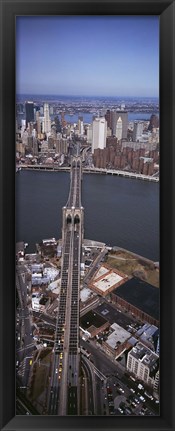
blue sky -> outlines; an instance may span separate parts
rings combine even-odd
[[[49,16],[18,16],[16,20],[16,94],[43,94],[66,95],[112,96],[140,96],[157,97],[159,93],[159,16]]]

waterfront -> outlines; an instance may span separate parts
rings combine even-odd
[[[97,114],[95,114],[95,110],[94,108],[94,113],[89,113],[81,111],[77,112],[79,113],[74,113],[73,115],[69,115],[67,112],[65,115],[65,120],[69,123],[76,123],[78,122],[78,118],[82,116],[83,118],[84,123],[91,124],[93,120],[93,116]],[[130,122],[138,120],[143,121],[149,121],[152,114],[152,112],[141,112],[138,111],[134,112],[128,112],[128,121]],[[21,120],[24,120],[25,118],[25,113],[21,114],[23,113],[17,115],[18,120],[19,124],[21,124]],[[58,114],[53,114],[55,115],[51,115],[52,122],[54,119],[57,115]],[[157,111],[156,113],[159,117],[159,113]],[[60,119],[60,115],[57,116],[59,116]]]
[[[139,181],[115,176],[88,174],[84,174],[82,186],[82,204],[85,210],[85,238],[97,240],[104,242],[112,246],[116,245],[132,251],[155,261],[159,261],[159,184],[145,181]],[[65,205],[68,198],[70,179],[69,173],[63,172],[40,172],[22,171],[16,175],[16,241],[23,241],[29,243],[28,252],[35,252],[35,243],[50,237],[61,238],[62,220],[62,207]]]
[[[65,116],[65,120],[69,123],[77,123],[78,121],[79,116],[82,116],[83,118],[84,123],[92,123],[94,114],[82,112],[81,112],[78,114],[70,115],[66,114]],[[128,121],[134,121],[138,120],[149,121],[152,113],[148,112],[128,112]]]

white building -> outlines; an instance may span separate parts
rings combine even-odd
[[[22,129],[21,127],[21,132],[24,132],[26,128],[26,121],[27,120],[23,119],[21,121]]]
[[[118,140],[121,140],[122,138],[122,120],[120,116],[117,121],[116,128],[116,136]]]
[[[32,297],[32,309],[36,311],[39,311],[41,307],[40,304],[41,295],[37,293],[35,295],[33,292]]]
[[[32,132],[32,137],[36,138],[36,129],[33,129]]]
[[[158,387],[159,367],[159,356],[147,347],[142,344],[143,343],[138,342],[130,351],[128,354],[127,361],[127,370],[132,373],[139,379],[143,381],[152,387]]]
[[[94,150],[98,148],[103,149],[106,147],[107,128],[107,122],[104,117],[98,117],[100,118],[95,118],[94,122],[93,120],[92,135],[92,153],[94,153]]]
[[[48,103],[44,103],[44,128],[43,132],[47,134],[47,133],[51,132],[51,122],[49,112],[49,107]]]
[[[105,341],[106,353],[110,355],[113,353],[112,357],[113,355],[116,359],[120,355],[122,351],[126,350],[126,349],[125,345],[127,340],[131,338],[131,334],[119,325],[117,323],[113,323],[110,328],[112,331],[108,336],[107,340]]]
[[[78,120],[78,125],[79,135],[82,136],[84,135],[84,130],[83,119],[81,116]]]

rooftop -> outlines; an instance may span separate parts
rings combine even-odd
[[[131,337],[131,334],[116,323],[115,323],[110,327],[114,330],[113,331],[108,337],[106,341],[108,345],[114,349],[118,347],[117,346],[124,343],[127,339]]]
[[[93,294],[93,293],[89,288],[85,288],[84,286],[84,288],[80,290],[80,298],[82,302],[88,301],[86,300],[89,299]]]
[[[139,342],[134,346],[130,352],[131,355],[140,361],[145,365],[152,369],[154,368],[157,363],[158,365],[159,360],[159,356],[152,351],[148,348],[143,345],[143,344]]]
[[[119,283],[123,278],[117,274],[113,272],[112,272],[108,274],[107,274],[100,280],[94,283],[95,288],[96,287],[103,292],[105,292],[113,286]]]
[[[141,310],[145,313],[159,321],[159,289],[144,281],[133,276],[133,278],[127,281],[123,284],[115,289],[112,294],[114,294]]]
[[[109,268],[108,270],[105,266],[101,266],[97,273],[96,274],[95,280],[96,279],[97,279],[108,272],[109,272]]]
[[[92,310],[91,310],[85,314],[85,315],[80,318],[80,325],[83,329],[87,329],[91,327],[92,325],[97,328],[99,328],[107,322],[107,320],[103,317],[98,314]]]
[[[113,289],[119,284],[123,283],[123,281],[128,277],[118,271],[110,268],[105,265],[101,265],[101,266],[95,275],[92,283],[92,287],[93,287],[103,294],[107,294],[110,289],[110,291]]]
[[[148,339],[154,336],[159,331],[157,327],[148,323],[145,324],[139,329],[138,330],[135,335],[142,336],[146,339]]]

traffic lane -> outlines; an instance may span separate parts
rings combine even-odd
[[[57,415],[58,413],[59,399],[59,395],[60,389],[58,383],[58,374],[56,374],[56,375],[53,379],[51,384],[49,396],[49,414],[52,415]]]
[[[93,395],[94,393],[94,408],[95,414],[100,415],[109,414],[109,412],[108,405],[106,401],[107,399],[106,394],[107,396],[106,385],[106,379],[105,375],[101,373],[99,369],[92,363],[90,358],[89,358],[85,360],[87,360],[91,369],[92,369],[93,374],[94,390]]]
[[[23,280],[22,275],[23,274],[19,273],[19,269],[17,269],[17,274],[19,282],[20,291],[21,291],[22,302],[24,307],[27,305],[27,285]]]
[[[97,415],[106,415],[107,407],[107,400],[105,396],[105,389],[102,381],[97,375],[96,378],[96,390],[97,398],[96,402],[97,410]]]
[[[120,378],[123,374],[123,372],[119,367],[118,369],[118,364],[113,363],[107,355],[97,347],[93,344],[91,342],[87,342],[81,339],[80,340],[80,345],[86,349],[91,353],[91,359],[96,367],[105,375],[113,374]]]
[[[36,348],[34,342],[32,335],[32,330],[29,318],[25,318],[27,319],[24,319],[24,323],[23,334],[21,331],[21,344],[19,347],[19,342],[16,346],[16,355],[18,360],[22,360],[27,352],[28,353],[30,349],[33,350]]]
[[[87,379],[87,386],[88,390],[87,390],[88,408],[88,414],[90,415],[94,415],[94,407],[93,386],[94,382],[92,374],[92,371],[88,362],[88,360],[86,360],[82,355],[82,360],[83,366],[86,371]]]
[[[85,415],[88,416],[94,414],[94,400],[92,383],[91,376],[91,370],[89,364],[82,359],[82,367],[84,374],[82,387],[82,391],[84,391],[84,411],[86,412]]]
[[[17,268],[17,270],[18,284],[20,289],[22,300],[22,307],[19,309],[18,314],[19,315],[18,318],[20,322],[21,320],[21,331],[23,331],[23,324],[24,322],[25,330],[25,335],[26,333],[28,337],[29,336],[31,332],[30,315],[28,306],[27,301],[27,283],[24,282],[21,272],[24,271],[25,273],[25,268],[19,267],[21,268]],[[31,341],[29,338],[27,341],[27,343],[28,345]],[[24,338],[22,341],[24,342]]]
[[[124,391],[122,393],[127,399],[131,394],[130,390],[125,383],[121,380],[123,373],[121,370],[118,370],[117,365],[110,361],[108,357],[106,357],[104,353],[99,350],[98,350],[92,345],[89,343],[83,341],[85,340],[81,340],[81,343],[91,354],[90,360],[94,362],[93,363],[105,376],[106,374],[106,382],[105,384],[111,387],[112,391],[113,397],[115,397],[120,394],[121,395],[121,391],[120,393],[119,388]],[[106,403],[106,398],[105,401]]]
[[[21,333],[20,338],[20,348],[17,344],[16,355],[16,359],[19,363],[18,373],[19,371],[20,373],[20,368],[22,368],[22,378],[23,384],[27,386],[29,377],[30,369],[29,358],[32,359],[34,350],[36,349],[32,336],[32,329],[30,321],[29,311],[27,305],[25,308],[21,309],[19,315],[21,319],[21,323],[20,330]]]
[[[68,394],[67,407],[68,415],[76,415],[78,414],[77,403],[77,387],[70,387],[72,388],[68,388]]]

